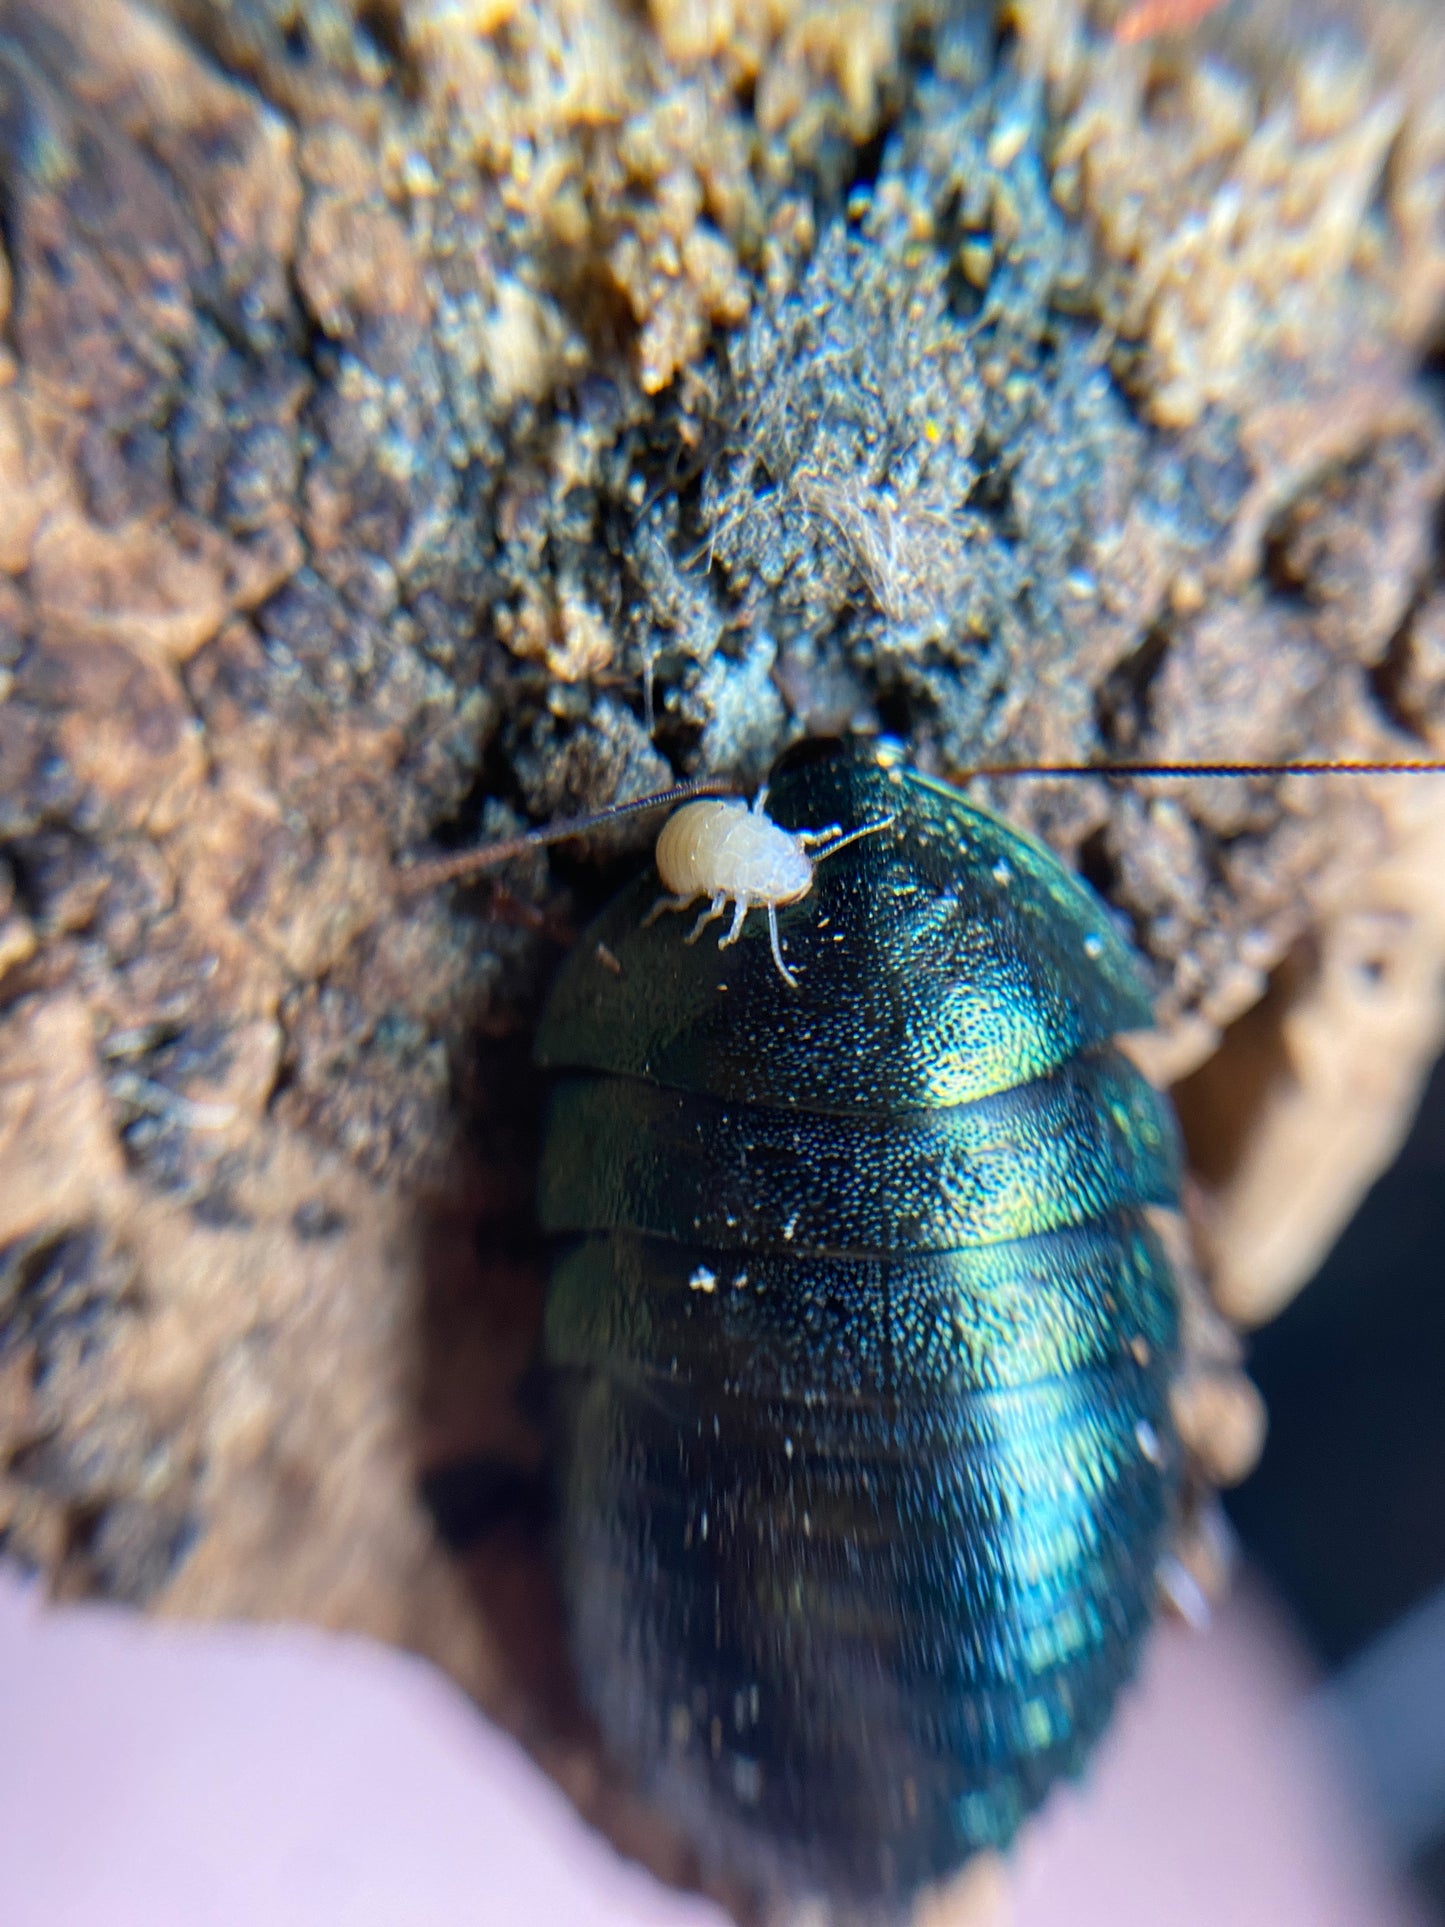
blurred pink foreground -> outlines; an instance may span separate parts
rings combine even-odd
[[[297,1629],[193,1628],[143,1622],[99,1607],[49,1612],[11,1576],[0,1580],[0,1920],[8,1927],[570,1927],[725,1927],[714,1907],[664,1890],[589,1832],[532,1763],[428,1667],[361,1641]],[[1015,1927],[1418,1927],[1420,1919],[1374,1861],[1366,1833],[1330,1761],[1299,1738],[1303,1675],[1294,1653],[1260,1604],[1244,1596],[1206,1638],[1163,1632],[1086,1788],[1057,1797],[1014,1859]]]

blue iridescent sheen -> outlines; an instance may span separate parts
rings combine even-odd
[[[1167,1392],[1179,1340],[1174,1282],[1150,1212],[1178,1205],[1179,1156],[1172,1112],[1111,1042],[1150,1020],[1136,965],[1099,904],[1047,851],[869,744],[813,746],[774,773],[768,813],[790,829],[892,822],[819,866],[811,893],[780,916],[794,990],[775,969],[761,916],[733,949],[684,944],[677,920],[644,921],[658,884],[639,878],[580,941],[552,994],[537,1049],[556,1077],[540,1191],[543,1226],[559,1240],[544,1337],[557,1390],[561,1568],[578,1674],[611,1751],[713,1861],[782,1892],[820,1892],[884,1914],[985,1846],[1003,1846],[1056,1779],[1078,1772],[1137,1660],[1178,1477]]]

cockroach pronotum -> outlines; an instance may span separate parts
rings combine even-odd
[[[553,1395],[560,1570],[578,1679],[608,1747],[647,1797],[687,1829],[703,1857],[781,1896],[820,1895],[883,1919],[984,1847],[1002,1847],[1057,1780],[1079,1772],[1136,1664],[1188,1475],[1169,1400],[1180,1357],[1179,1287],[1161,1223],[1179,1210],[1180,1154],[1172,1111],[1116,1043],[1153,1020],[1140,968],[1100,902],[1047,850],[873,741],[804,745],[784,758],[753,808],[691,784],[621,809],[682,802],[656,846],[664,903],[647,875],[623,891],[573,949],[545,1006],[535,1052],[553,1081],[540,1184],[541,1227],[557,1244],[543,1330]],[[591,827],[590,817],[411,870],[412,886],[442,881]],[[701,898],[705,922],[735,908],[721,946],[691,942],[656,911]],[[1255,767],[1166,765],[1079,772],[1137,776],[1262,775]],[[1445,765],[1291,764],[1291,773],[1445,769]]]

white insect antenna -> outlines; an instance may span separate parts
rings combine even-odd
[[[845,833],[835,826],[819,831],[803,831],[798,833],[798,840],[808,852],[814,866],[862,839],[886,830],[897,821],[897,813],[891,813],[882,818]]]

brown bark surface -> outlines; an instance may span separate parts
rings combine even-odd
[[[417,1647],[516,1729],[589,1811],[675,1876],[688,1865],[605,1787],[562,1672],[538,1529],[513,1522],[464,1561],[445,1550],[432,1512],[481,1502],[456,1466],[537,1467],[543,1447],[518,1394],[537,1334],[543,1266],[529,1211],[540,1102],[527,1039],[560,943],[618,870],[575,852],[450,900],[401,896],[392,861],[431,835],[490,833],[711,769],[754,781],[800,731],[886,726],[945,776],[979,759],[1406,757],[1445,750],[1444,433],[1436,384],[1445,265],[1445,66],[1430,6],[1236,5],[1179,35],[1123,45],[1108,6],[1016,0],[1000,43],[990,7],[494,0],[450,8],[176,0],[160,15],[123,0],[2,0],[0,56],[0,1544],[53,1581],[169,1614],[299,1616]],[[1241,1319],[1264,1315],[1296,1286],[1397,1139],[1443,1029],[1445,782],[994,786],[992,799],[1073,859],[1125,916],[1160,989],[1156,1063],[1180,1089],[1217,1300]]]

